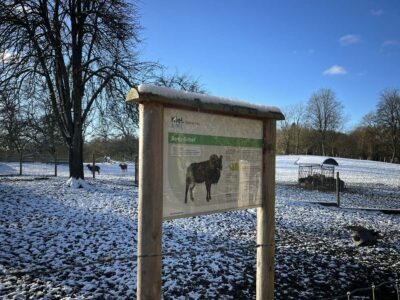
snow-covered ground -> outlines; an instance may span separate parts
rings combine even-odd
[[[400,165],[380,162],[337,158],[338,165],[334,172],[338,171],[341,179],[345,182],[346,189],[344,193],[341,193],[341,206],[348,208],[400,209]],[[277,156],[276,168],[277,196],[289,200],[312,202],[336,202],[336,193],[325,193],[300,189],[295,187],[298,177],[298,166],[294,164],[300,156],[291,155],[287,156]]]
[[[352,185],[360,184],[368,186],[369,185],[384,185],[391,187],[399,188],[400,184],[400,164],[395,164],[362,160],[358,160],[342,158],[335,158],[339,165],[335,170],[339,172],[342,180]],[[282,183],[293,183],[297,182],[298,175],[297,171],[299,167],[294,163],[302,156],[291,155],[286,156],[277,156],[276,163],[276,181]]]
[[[134,163],[126,163],[128,167],[126,171],[122,171],[119,166],[119,162],[115,162],[111,163],[96,163],[100,168],[100,172],[101,178],[113,178],[123,176],[134,176]],[[22,168],[22,174],[28,176],[54,176],[55,172],[54,164],[50,163],[38,163],[24,162]],[[9,162],[11,163],[0,162],[0,176],[13,175],[18,175],[20,171],[20,164],[17,162]],[[59,164],[57,167],[57,175],[63,177],[68,176],[69,172],[67,164]],[[93,164],[90,162],[86,162],[84,167],[85,177],[92,177],[92,172],[85,166],[88,164]],[[96,177],[99,174],[96,172]]]
[[[135,299],[136,268],[137,196],[133,181],[133,166],[128,167],[128,174],[123,174],[117,164],[100,164],[101,174],[93,180],[89,171],[85,171],[90,188],[74,189],[66,187],[68,172],[66,167],[59,166],[60,177],[34,181],[34,176],[0,178],[0,299]],[[353,192],[341,195],[344,208],[328,207],[309,202],[335,202],[334,194],[300,190],[293,185],[297,179],[296,156],[277,156],[276,219],[276,299],[317,299],[344,294],[349,290],[396,279],[400,274],[400,215],[350,208],[366,206],[385,208],[400,208],[400,165],[343,159],[338,159],[340,176],[346,183],[374,188],[373,195],[383,194],[382,198],[363,200],[364,195]],[[256,209],[252,209],[163,222],[163,299],[255,299],[255,243]],[[383,237],[375,246],[358,248],[354,246],[346,229],[347,225],[360,225],[380,231]],[[385,293],[385,299],[396,299],[394,287],[376,293]]]

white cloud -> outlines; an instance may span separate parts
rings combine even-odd
[[[382,47],[398,46],[400,46],[400,40],[387,40],[382,43]]]
[[[347,73],[347,70],[343,67],[336,65],[334,65],[332,66],[323,72],[323,75],[343,75]]]
[[[362,40],[360,35],[350,34],[346,34],[348,35],[342,36],[339,40],[339,41],[342,46],[346,46],[360,43]]]
[[[370,11],[371,15],[376,16],[381,16],[383,14],[383,10],[381,9],[375,9],[377,10],[371,9]]]

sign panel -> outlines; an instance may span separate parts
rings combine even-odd
[[[163,196],[163,218],[175,218],[236,209],[261,206],[262,147],[262,121],[175,109],[165,108],[164,113]]]

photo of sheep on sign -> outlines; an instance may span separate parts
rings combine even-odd
[[[164,108],[163,175],[163,217],[167,219],[181,217],[259,206],[261,202],[262,144],[262,125],[261,121],[208,113],[190,111],[168,108]]]
[[[187,194],[190,189],[190,197],[192,201],[194,201],[193,192],[196,183],[201,183],[205,182],[207,193],[206,200],[209,201],[211,200],[211,185],[218,183],[221,173],[222,167],[222,154],[219,158],[216,154],[211,155],[209,160],[198,163],[193,163],[187,168],[186,179],[185,204],[187,201]]]

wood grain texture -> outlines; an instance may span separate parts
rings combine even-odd
[[[137,299],[142,300],[152,300],[161,298],[162,242],[162,210],[163,206],[162,202],[163,192],[162,182],[163,136],[163,107],[156,103],[147,103],[139,105],[140,120],[139,161],[138,230],[138,250],[137,285]]]
[[[274,299],[274,266],[275,244],[275,160],[276,138],[276,120],[265,120],[263,123],[263,166],[262,189],[262,207],[257,208],[257,246],[256,287],[256,300]]]
[[[340,207],[340,181],[339,172],[337,172],[336,175],[336,189],[337,203],[337,207]]]

